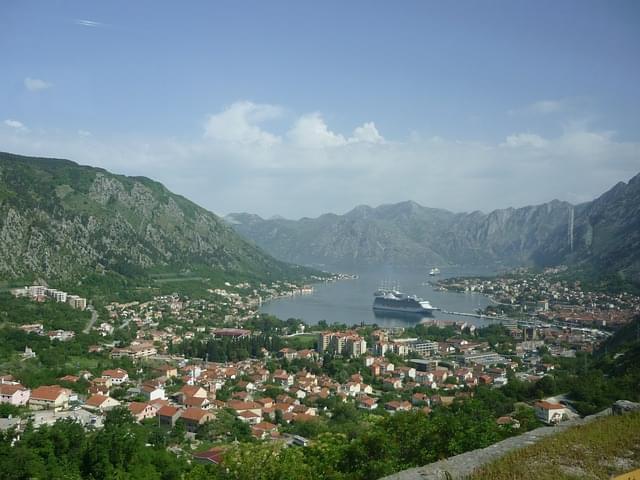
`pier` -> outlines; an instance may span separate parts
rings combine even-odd
[[[460,316],[464,316],[477,318],[486,319],[500,319],[498,318],[482,314],[472,313],[459,312],[449,311],[443,309],[439,310],[443,313],[453,315]]]

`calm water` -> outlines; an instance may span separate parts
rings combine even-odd
[[[369,324],[376,323],[381,326],[405,326],[423,322],[444,323],[465,322],[479,326],[489,324],[490,320],[446,314],[438,311],[434,312],[433,317],[409,316],[374,313],[372,309],[373,293],[384,281],[399,284],[400,290],[408,294],[414,294],[427,300],[435,307],[454,312],[474,313],[477,309],[486,307],[490,302],[488,298],[482,295],[435,291],[426,281],[455,276],[472,275],[492,275],[494,271],[478,268],[442,267],[440,276],[432,277],[428,276],[429,268],[419,272],[391,270],[353,272],[359,275],[358,279],[315,285],[313,294],[273,300],[263,305],[261,311],[283,319],[292,318],[300,318],[309,324],[315,324],[322,320],[350,325],[364,323]]]

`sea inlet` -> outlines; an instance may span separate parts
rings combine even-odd
[[[474,313],[492,303],[489,298],[481,294],[441,291],[431,284],[442,278],[466,276],[494,276],[496,271],[486,268],[452,267],[440,266],[440,275],[429,276],[430,268],[418,270],[400,270],[391,268],[373,269],[350,272],[358,276],[354,279],[315,284],[313,293],[304,295],[274,299],[262,305],[261,312],[276,316],[281,319],[298,318],[309,324],[316,324],[324,319],[328,323],[343,323],[347,325],[376,324],[382,327],[410,326],[421,322],[436,324],[466,323],[480,327],[494,322],[496,320],[451,314],[446,312]],[[372,308],[374,291],[384,285],[396,287],[405,294],[418,296],[426,300],[442,311],[434,311],[432,316],[412,315],[374,312]],[[343,271],[336,268],[329,271]]]

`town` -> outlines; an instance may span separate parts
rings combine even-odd
[[[515,410],[496,411],[494,422],[511,435],[540,423],[554,424],[580,415],[573,404],[543,385],[555,382],[553,375],[568,361],[591,352],[611,335],[610,331],[575,325],[507,321],[479,329],[465,321],[440,325],[424,323],[404,328],[378,328],[374,325],[307,325],[296,319],[281,320],[258,313],[260,304],[267,299],[311,292],[313,287],[290,284],[255,285],[245,282],[209,290],[206,298],[190,298],[176,294],[157,296],[146,302],[110,303],[96,309],[97,321],[88,323],[90,330],[46,330],[41,323],[13,325],[23,342],[36,342],[40,347],[26,344],[14,371],[0,372],[0,399],[7,414],[0,419],[0,429],[15,429],[52,424],[61,419],[73,419],[89,429],[100,428],[108,411],[125,407],[137,422],[151,423],[169,433],[176,449],[190,452],[195,462],[219,463],[226,446],[238,437],[304,447],[347,411],[354,418],[383,417],[404,411],[431,411],[474,396],[475,392],[504,389],[507,385],[527,385],[535,394]],[[541,319],[565,310],[570,300],[585,311],[608,311],[606,326],[616,325],[627,310],[638,311],[637,296],[598,296],[539,280],[468,280],[444,283],[451,288],[490,294],[498,304],[515,305],[524,298]],[[78,344],[82,346],[82,362],[67,362],[54,372],[65,373],[46,383],[20,376],[50,350]],[[73,297],[38,285],[12,291],[16,302],[67,302]],[[82,310],[86,306],[71,302],[68,306]]]
[[[580,281],[570,281],[558,278],[558,274],[566,270],[566,267],[546,268],[543,272],[533,272],[523,267],[510,274],[498,276],[494,278],[450,278],[437,282],[437,286],[442,289],[466,293],[487,295],[493,304],[478,313],[486,316],[537,319],[548,323],[553,322],[563,325],[602,328],[618,328],[632,320],[640,311],[640,296],[627,292],[611,293],[600,291],[590,291],[584,288]]]

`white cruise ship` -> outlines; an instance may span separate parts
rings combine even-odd
[[[402,313],[417,313],[431,315],[436,308],[431,305],[429,301],[420,298],[414,295],[408,295],[393,289],[379,289],[374,294],[373,309],[377,311],[386,311]]]

